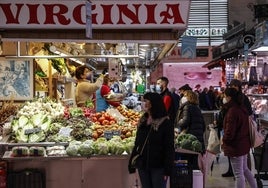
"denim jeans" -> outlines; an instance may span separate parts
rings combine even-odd
[[[247,155],[242,155],[244,156],[234,157],[230,157],[232,167],[234,175],[236,179],[236,188],[245,188],[245,181],[246,179],[251,188],[257,188],[257,184],[255,179],[253,175],[249,169],[247,165]]]
[[[142,188],[163,188],[166,182],[165,183],[164,176],[164,170],[161,168],[154,168],[150,169],[138,169],[139,174],[141,183],[142,184]]]

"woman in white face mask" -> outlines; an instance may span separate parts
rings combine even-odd
[[[249,123],[248,119],[249,113],[243,102],[243,97],[242,93],[238,91],[234,88],[227,88],[224,93],[224,102],[226,102],[224,106],[227,110],[227,111],[224,117],[223,126],[223,130],[224,132],[222,140],[223,141],[222,148],[224,152],[224,155],[229,157],[236,181],[235,186],[237,188],[245,188],[246,186],[245,182],[247,182],[251,188],[257,188],[256,180],[251,172],[248,167],[247,162],[247,154],[249,153],[250,149],[249,127]]]
[[[199,105],[198,95],[194,92],[190,90],[186,90],[188,91],[184,91],[184,95],[181,99],[181,102],[180,107],[178,111],[175,123],[175,128],[177,128],[182,132],[191,134],[197,137],[198,140],[202,143],[203,147],[203,149],[205,149],[203,136],[205,129],[205,124]]]

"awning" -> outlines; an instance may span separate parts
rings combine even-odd
[[[225,64],[225,61],[224,60],[229,58],[238,57],[239,54],[239,50],[238,49],[234,49],[229,51],[228,51],[222,54],[218,57],[214,59],[208,63],[202,66],[204,68],[212,69],[216,67],[220,67]]]
[[[208,68],[210,70],[216,67],[221,67],[223,62],[225,62],[220,58],[221,57],[217,58],[202,66],[204,68]]]

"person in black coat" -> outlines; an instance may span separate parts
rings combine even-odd
[[[143,99],[144,113],[139,122],[134,147],[130,156],[128,167],[129,173],[135,173],[137,168],[139,175],[141,183],[143,188],[163,188],[164,185],[167,179],[171,174],[174,163],[175,150],[174,145],[174,129],[169,118],[162,99],[161,94],[149,92],[143,95]],[[133,166],[132,160],[136,154],[141,154],[136,161],[136,165]]]
[[[205,122],[199,106],[198,96],[194,91],[188,90],[184,92],[184,96],[181,99],[181,105],[179,109],[177,114],[175,126],[178,130],[178,132],[182,132],[186,133],[191,134],[197,137],[197,139],[201,142],[203,146],[203,151],[205,148],[204,144],[204,140]]]

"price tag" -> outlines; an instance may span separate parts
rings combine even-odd
[[[121,135],[121,131],[119,130],[106,130],[108,131],[104,131],[104,137],[108,140],[109,140],[114,136],[120,136]]]
[[[26,129],[24,132],[25,135],[30,135],[28,134],[36,133],[41,131],[41,128],[39,127],[31,129]]]
[[[69,137],[72,130],[71,128],[67,127],[62,127],[59,132],[58,134],[64,136],[65,137]]]
[[[121,135],[121,131],[119,130],[113,130],[113,136],[120,136]]]
[[[104,131],[104,137],[108,140],[110,140],[113,136],[113,132],[109,130],[105,130],[107,131]]]

